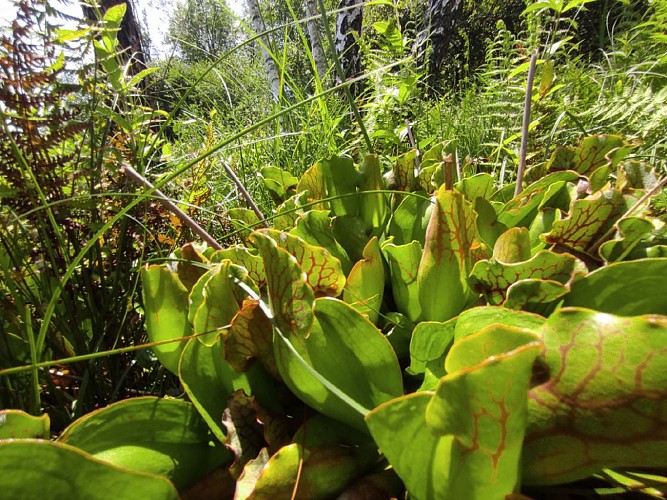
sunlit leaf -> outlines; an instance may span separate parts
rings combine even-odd
[[[624,467],[667,467],[667,369],[667,316],[621,317],[590,310],[571,308],[562,309],[550,317],[541,330],[544,345],[543,362],[549,377],[545,382],[531,389],[529,395],[529,421],[524,448],[523,465],[523,479],[528,483],[550,484],[578,480],[605,468]]]
[[[3,474],[0,478],[0,490],[5,498],[94,498],[104,500],[116,500],[120,498],[135,498],[178,499],[178,493],[172,484],[164,477],[131,471],[113,466],[69,445],[40,440],[13,440],[0,442],[0,470],[12,472]]]
[[[284,249],[279,247],[275,240],[262,233],[257,232],[252,234],[252,242],[259,250],[264,261],[269,295],[269,302],[272,312],[279,327],[284,334],[292,334],[302,337],[308,337],[314,320],[313,308],[314,304],[314,293],[308,282],[308,277],[298,265],[295,257],[291,255]]]
[[[476,263],[470,275],[471,286],[477,291],[484,294],[489,304],[494,305],[500,304],[505,300],[507,291],[510,286],[522,280],[543,280],[555,281],[564,285],[570,286],[574,280],[581,278],[587,271],[585,264],[570,254],[559,254],[544,249],[532,258],[526,261],[509,264],[497,261],[481,261]]]
[[[11,439],[33,438],[38,439],[49,439],[50,435],[50,420],[48,415],[34,416],[19,410],[0,410],[0,440]]]
[[[460,193],[440,189],[434,198],[434,206],[426,233],[425,247],[419,266],[417,277],[419,285],[419,299],[421,307],[421,319],[431,321],[444,321],[460,313],[470,299],[471,294],[467,279],[469,271],[472,267],[471,254],[473,247],[479,246],[475,224],[476,215],[469,204]]]
[[[341,294],[345,284],[345,276],[342,270],[340,261],[324,248],[308,244],[302,239],[292,234],[271,229],[261,230],[261,234],[268,236],[276,243],[278,247],[285,250],[295,258],[302,271],[306,273],[308,283],[316,294],[336,297]]]
[[[599,269],[573,284],[571,292],[565,298],[565,305],[584,307],[600,311],[623,316],[632,316],[644,314],[660,314],[667,315],[667,286],[665,286],[665,276],[667,276],[667,257],[615,263]]]
[[[246,371],[253,359],[257,358],[267,370],[275,377],[279,377],[273,354],[273,337],[271,321],[266,316],[259,306],[258,300],[247,300],[233,319],[228,333],[224,339],[224,351],[225,359],[238,371]]]
[[[176,274],[161,266],[149,266],[141,269],[142,289],[143,302],[146,313],[146,328],[149,340],[153,342],[182,338],[191,335],[192,331],[188,319],[188,291],[178,278]],[[163,366],[173,373],[178,373],[178,365],[181,354],[187,341],[182,339],[172,342],[153,347],[153,350]]]
[[[384,292],[385,280],[384,265],[377,238],[373,237],[364,250],[364,258],[355,264],[348,276],[343,295],[343,300],[350,304],[361,313],[368,317],[373,324],[377,322]]]
[[[308,365],[354,402],[353,406],[342,400],[314,376],[282,341],[274,341],[276,358],[282,378],[294,394],[322,414],[361,430],[366,429],[362,418],[368,410],[394,397],[401,395],[403,391],[400,366],[391,345],[376,327],[349,305],[334,299],[321,298],[315,301],[315,320],[309,338],[294,338],[291,343],[293,347]]]

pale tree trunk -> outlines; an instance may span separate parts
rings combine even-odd
[[[269,47],[269,37],[265,35],[261,37],[262,44],[260,46],[265,68],[274,100],[278,101],[280,93],[280,77],[277,66],[273,58],[266,48]],[[257,34],[262,33],[265,29],[260,10],[258,0],[247,0],[248,13],[250,13],[252,28]]]
[[[109,8],[122,3],[126,3],[126,13],[121,23],[117,38],[121,49],[125,50],[122,56],[126,60],[131,60],[130,68],[130,72],[135,75],[147,67],[148,55],[145,51],[141,29],[136,17],[134,5],[132,1],[118,0],[98,0],[99,12],[102,16]],[[85,17],[89,20],[95,22],[99,20],[97,16],[97,10],[90,6],[82,3],[82,10]]]
[[[419,65],[427,65],[429,82],[433,88],[439,79],[442,67],[442,63],[449,48],[452,37],[455,32],[455,26],[463,11],[463,0],[429,0],[429,6],[426,10],[423,25],[415,41],[413,52]]]
[[[307,16],[311,18],[307,24],[311,45],[311,49],[315,66],[319,79],[323,81],[327,71],[327,63],[321,39],[317,5],[317,0],[306,0],[306,10]]]
[[[340,12],[337,17],[335,47],[337,53],[346,79],[358,76],[362,73],[361,57],[357,40],[361,33],[363,18],[363,0],[340,0],[339,9],[345,9]],[[359,82],[350,87],[352,93],[355,97],[361,92],[362,86]],[[337,84],[343,83],[337,80]]]

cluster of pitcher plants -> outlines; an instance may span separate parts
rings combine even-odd
[[[455,142],[442,142],[421,156],[412,150],[388,166],[368,155],[359,166],[345,156],[320,160],[299,179],[272,166],[262,170],[263,181],[278,205],[268,224],[250,210],[237,209],[231,213],[246,244],[217,249],[193,243],[180,248],[167,264],[147,266],[141,270],[146,327],[161,365],[179,377],[184,393],[180,398],[139,397],[125,400],[85,415],[52,440],[47,419],[12,411],[0,412],[0,467],[9,473],[0,478],[0,490],[15,499],[37,494],[150,498],[206,497],[245,498],[366,498],[499,499],[583,480],[578,491],[635,490],[657,495],[667,482],[667,245],[664,215],[653,205],[665,183],[650,165],[628,158],[634,147],[616,135],[588,136],[579,146],[558,148],[547,162],[526,172],[524,187],[499,186],[493,176],[457,162]]]

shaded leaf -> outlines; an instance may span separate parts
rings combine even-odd
[[[388,213],[388,205],[385,193],[369,193],[365,191],[375,191],[385,189],[385,184],[382,175],[382,170],[377,155],[366,155],[361,167],[361,180],[359,188],[360,217],[367,229],[375,234],[379,234],[383,229]]]
[[[103,461],[130,470],[164,476],[171,480],[177,488],[181,489],[192,484],[212,469],[229,461],[231,456],[222,446],[210,447],[209,429],[192,404],[179,400],[150,397],[141,397],[125,400],[87,414],[73,423],[59,436],[58,441],[78,448]]]
[[[278,498],[291,498],[296,488],[298,498],[319,499],[330,498],[338,493],[351,481],[360,475],[377,460],[376,446],[371,440],[347,427],[320,416],[314,416],[295,435],[292,443],[281,448],[262,469],[250,498],[272,500]]]
[[[389,225],[388,234],[394,238],[394,244],[399,245],[409,244],[413,241],[418,241],[423,245],[425,240],[426,228],[431,215],[432,208],[432,204],[424,192],[419,192],[405,196],[393,213]]]
[[[548,190],[556,183],[577,182],[578,176],[576,172],[569,171],[552,173],[529,185],[516,197],[507,202],[498,215],[498,221],[508,227],[529,227],[533,220],[538,209],[541,205]]]
[[[295,227],[289,233],[299,237],[309,244],[325,248],[327,250],[340,261],[344,273],[348,273],[353,265],[347,252],[339,242],[334,238],[333,221],[329,216],[329,210],[311,210],[302,215],[297,219]]]
[[[227,398],[236,390],[243,389],[247,395],[255,395],[262,404],[268,407],[276,407],[275,396],[272,380],[259,364],[255,364],[245,372],[241,373],[236,372],[224,359],[222,339],[212,346],[207,346],[193,338],[185,348],[181,361],[179,374],[181,382],[190,399],[219,442],[224,442],[226,438],[225,430],[222,424],[222,415],[226,405]]]
[[[253,359],[257,358],[272,376],[278,378],[279,376],[273,353],[273,342],[272,323],[266,316],[259,306],[259,302],[255,300],[246,300],[241,308],[231,322],[231,326],[224,340],[224,357],[236,371],[246,371]]]
[[[235,460],[229,470],[234,477],[238,477],[248,462],[256,458],[264,448],[277,450],[281,446],[289,441],[289,434],[286,420],[276,418],[257,404],[254,397],[246,396],[242,390],[237,390],[229,398],[222,417],[222,423],[227,431],[227,438],[224,445],[234,454]]]
[[[493,259],[500,262],[510,264],[529,260],[531,256],[531,249],[529,231],[524,228],[513,228],[500,235],[493,248]]]
[[[419,299],[419,285],[417,278],[419,264],[422,254],[422,248],[419,242],[415,241],[405,245],[394,245],[390,239],[381,247],[389,268],[392,294],[398,310],[413,322],[417,322],[422,315],[422,311]]]
[[[600,247],[598,253],[606,262],[612,262],[624,260],[641,240],[648,235],[655,229],[653,223],[646,219],[632,217],[628,217],[618,221],[616,225],[618,232],[617,237],[613,240],[603,243]]]

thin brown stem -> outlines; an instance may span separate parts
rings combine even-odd
[[[523,118],[521,143],[516,185],[514,195],[515,197],[519,195],[522,189],[523,177],[526,166],[527,146],[530,120],[533,89],[533,85],[536,69],[538,51],[534,50],[531,55],[530,64],[528,72],[526,93]]]
[[[231,168],[227,163],[223,162],[222,165],[226,172],[241,192],[250,207],[257,216],[265,228],[269,228],[270,227],[264,216],[243,184]]]
[[[177,205],[167,198],[165,194],[155,187],[135,170],[128,165],[122,165],[120,171],[152,192],[152,194],[158,198],[164,206],[177,216],[180,220],[212,247],[218,250],[223,248],[208,232],[195,221],[181,210]]]

